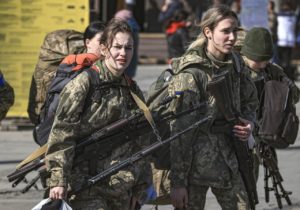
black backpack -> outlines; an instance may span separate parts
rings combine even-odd
[[[41,110],[39,117],[39,121],[38,125],[34,129],[34,138],[35,142],[41,146],[47,143],[48,138],[54,121],[56,111],[58,106],[60,93],[67,84],[78,75],[83,71],[86,71],[89,75],[90,80],[92,88],[96,87],[100,85],[100,81],[99,74],[95,69],[91,67],[92,63],[86,63],[79,69],[74,70],[74,68],[79,65],[76,61],[76,57],[80,55],[68,55],[65,59],[58,67],[56,75],[52,81],[47,92],[46,100]],[[63,62],[71,56],[75,57],[75,61],[71,64]],[[86,54],[81,54],[82,55]]]
[[[259,129],[258,134],[261,139],[265,142],[271,146],[275,148],[285,148],[292,144],[294,144],[298,133],[299,125],[299,120],[296,114],[296,108],[293,102],[292,96],[291,92],[289,88],[289,83],[286,81],[269,80],[265,84],[262,96],[261,119],[259,123]]]

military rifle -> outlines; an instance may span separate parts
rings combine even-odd
[[[38,189],[36,182],[40,179],[40,175],[39,174],[37,175],[28,183],[27,184],[21,191],[22,193],[26,193],[31,187],[34,187],[37,191]]]
[[[129,137],[127,135],[128,132],[134,132],[139,135],[143,135],[148,128],[148,131],[150,127],[148,124],[141,111],[138,111],[129,117],[115,122],[97,131],[90,136],[80,141],[76,146],[75,151],[76,157],[83,153],[85,148],[90,145],[95,144],[99,147],[101,144],[101,148],[107,148],[107,150],[115,146],[120,144],[120,138],[124,142],[128,141]],[[9,182],[14,181],[26,176],[29,173],[34,170],[36,170],[45,165],[45,161],[44,157],[45,151],[43,152],[38,152],[39,155],[36,157],[30,158],[34,160],[29,161],[18,168],[12,173],[7,176]],[[185,110],[179,113],[170,112],[166,113],[161,116],[155,116],[154,118],[158,123],[163,121],[173,119],[197,110],[202,107],[206,105],[206,103],[202,103],[188,110]],[[173,99],[168,98],[163,102],[166,103]],[[119,139],[118,141],[114,141],[115,139]]]
[[[279,208],[282,209],[282,205],[281,198],[285,198],[286,201],[288,205],[292,205],[289,195],[293,194],[291,193],[293,192],[286,191],[282,185],[283,179],[279,171],[276,155],[276,152],[274,148],[264,143],[260,143],[259,145],[259,149],[260,157],[262,158],[264,170],[264,181],[265,187],[264,185],[265,193],[265,200],[268,204],[269,200],[269,192],[274,190],[274,194],[276,198],[277,202]],[[269,187],[268,182],[269,178],[271,178],[272,182],[272,187]]]
[[[226,71],[218,75],[215,75],[208,85],[208,90],[215,98],[218,109],[222,112],[231,129],[228,129],[231,131],[234,125],[242,124],[239,119],[239,115],[233,106],[232,101],[232,96],[230,91],[232,90],[230,84],[230,80],[228,76],[228,71]],[[248,142],[240,140],[231,133],[230,134],[233,139],[233,144],[235,151],[238,163],[239,170],[244,184],[246,189],[251,210],[255,210],[255,206],[258,202],[258,197],[256,189],[256,184],[253,172],[253,162],[248,146]]]
[[[149,146],[134,154],[130,157],[124,160],[114,164],[110,167],[97,175],[93,177],[88,180],[88,186],[89,186],[93,185],[102,180],[116,173],[120,170],[134,163],[151,154],[159,148],[171,142],[176,139],[183,134],[195,129],[201,125],[201,124],[206,122],[211,119],[211,115],[202,119],[191,125],[185,129],[177,133],[166,139],[161,141],[157,141]],[[75,189],[78,190],[83,190],[81,189]]]

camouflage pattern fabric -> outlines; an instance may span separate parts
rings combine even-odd
[[[222,206],[222,210],[246,210],[250,208],[247,205],[247,195],[244,190],[242,180],[238,178],[237,183],[233,183],[233,188],[231,189],[223,189],[212,187],[211,188],[212,193],[216,196],[218,202]],[[208,186],[199,186],[191,185],[188,190],[189,197],[188,204],[188,208],[185,209],[188,210],[195,210],[204,209],[206,197],[207,192],[209,188]]]
[[[253,122],[255,121],[256,115],[255,111],[258,103],[255,86],[251,81],[249,77],[249,72],[242,70],[240,74],[233,68],[231,55],[227,55],[227,60],[224,62],[217,61],[210,55],[205,53],[203,46],[189,51],[177,61],[172,66],[175,71],[180,71],[183,69],[197,68],[198,72],[197,79],[195,80],[193,75],[182,72],[174,77],[169,87],[169,95],[176,95],[177,99],[172,101],[170,107],[170,111],[180,112],[189,108],[189,107],[207,101],[208,105],[197,112],[194,112],[177,120],[173,120],[170,124],[170,129],[173,134],[183,129],[200,118],[210,115],[214,118],[196,130],[184,135],[177,140],[171,143],[171,167],[170,178],[172,187],[187,187],[189,191],[191,187],[198,186],[207,186],[233,193],[236,182],[243,194],[245,192],[240,182],[240,174],[238,170],[238,165],[231,137],[224,133],[212,133],[210,128],[214,120],[224,120],[223,114],[219,112],[214,98],[206,91],[208,83],[214,74],[219,74],[225,71],[229,71],[232,89],[233,103],[236,110],[241,113],[242,117]],[[203,209],[198,206],[191,206],[195,204],[191,203],[189,205],[191,209]],[[223,194],[216,194],[218,200],[222,198]],[[221,203],[222,208],[226,209],[225,203]],[[231,205],[237,205],[237,202]]]
[[[94,99],[90,105],[85,106],[85,101],[90,89],[90,81],[87,73],[83,72],[66,85],[60,96],[60,100],[52,129],[48,141],[48,148],[45,159],[48,171],[52,174],[47,183],[49,187],[60,186],[68,187],[72,202],[76,201],[78,196],[78,201],[88,199],[88,197],[95,197],[95,203],[103,203],[104,207],[98,207],[93,209],[106,209],[105,205],[113,205],[109,202],[112,198],[119,207],[113,209],[122,209],[126,206],[121,207],[124,203],[128,203],[131,196],[139,197],[152,181],[151,167],[146,158],[125,169],[120,171],[106,180],[93,186],[88,189],[78,193],[71,192],[86,185],[86,180],[92,175],[90,164],[94,161],[96,162],[95,169],[99,173],[113,164],[127,158],[139,150],[147,143],[143,138],[135,139],[129,135],[130,141],[119,145],[115,148],[98,147],[95,144],[85,149],[87,154],[91,155],[90,159],[88,156],[78,157],[74,163],[74,149],[77,141],[99,129],[120,119],[128,117],[138,108],[131,96],[128,88],[114,87],[109,88],[97,93],[98,97]],[[128,85],[124,77],[115,77],[104,67],[100,72],[99,76],[101,81],[119,83],[123,85]],[[135,85],[135,93],[142,97],[142,91]],[[111,139],[112,143],[119,140]]]
[[[4,77],[0,69],[0,120],[4,119],[9,109],[14,103],[14,91],[12,87],[11,87],[7,81],[5,81]]]
[[[57,68],[60,63],[67,55],[72,54],[76,54],[81,53],[85,50],[83,38],[83,34],[79,32],[72,30],[57,30],[47,34],[41,47],[38,62],[36,65],[31,84],[29,97],[28,112],[30,120],[34,123],[38,123],[38,116],[40,113],[41,108],[45,100],[47,91],[51,82],[55,75]]]
[[[234,45],[234,49],[239,52],[240,52],[242,47],[244,43],[245,37],[247,33],[247,31],[245,29],[241,28],[239,28],[237,32],[237,37],[236,41]]]

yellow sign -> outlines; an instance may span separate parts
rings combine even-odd
[[[27,117],[27,111],[30,83],[33,72],[38,59],[39,49],[46,34],[52,31],[60,29],[72,29],[83,32],[86,27],[89,23],[89,0],[4,0],[0,0],[0,68],[4,75],[6,80],[13,86],[15,93],[15,104],[10,110],[7,116],[12,117]]]

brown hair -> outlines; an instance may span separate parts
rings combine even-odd
[[[100,44],[102,44],[107,48],[109,49],[112,45],[112,43],[117,33],[121,32],[130,34],[132,38],[132,31],[129,25],[124,20],[116,18],[112,18],[114,19],[111,19],[104,30],[102,35],[100,39]]]
[[[207,39],[204,33],[204,29],[207,27],[212,31],[213,31],[219,22],[227,18],[233,18],[237,20],[238,22],[238,18],[235,12],[231,10],[228,6],[224,5],[220,5],[207,10],[207,11],[200,24],[201,31],[200,33],[194,42],[191,43],[188,49],[191,49],[202,45],[207,42]]]

